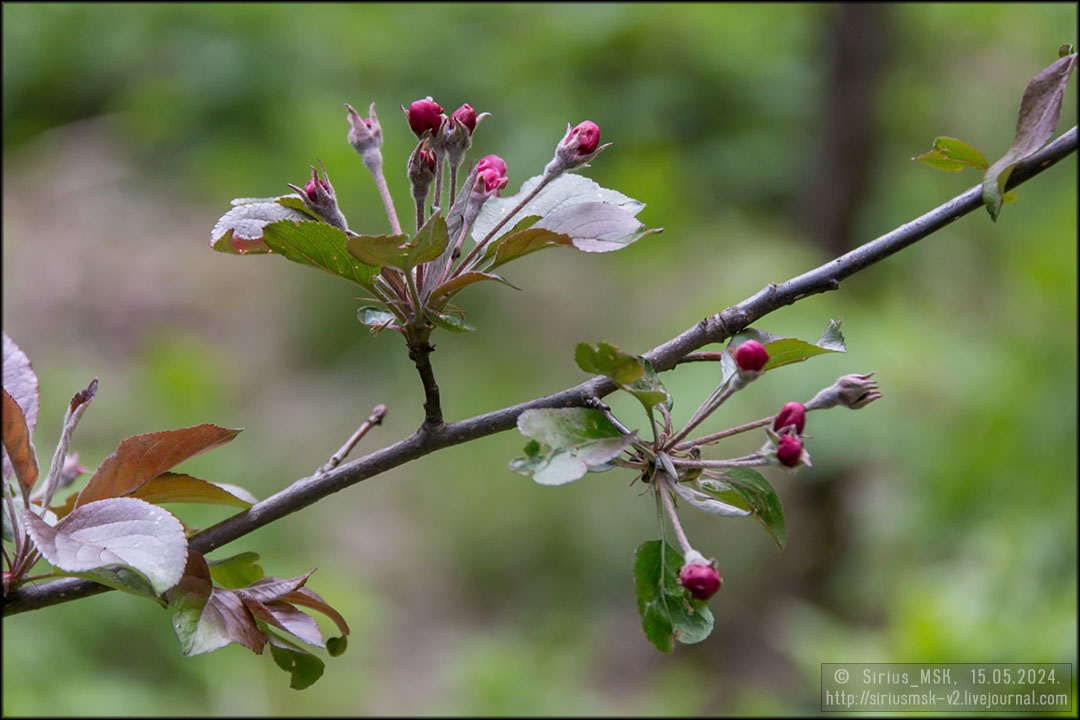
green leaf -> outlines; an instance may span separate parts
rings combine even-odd
[[[530,227],[518,231],[506,234],[499,239],[490,243],[484,257],[495,256],[488,269],[493,269],[510,261],[531,253],[550,247],[569,247],[574,244],[570,237],[543,228]]]
[[[309,653],[272,631],[266,631],[273,660],[281,668],[291,674],[290,687],[296,690],[306,689],[320,679],[323,674],[325,666],[321,659]]]
[[[643,543],[636,549],[633,570],[639,612],[646,637],[662,652],[668,653],[673,650],[675,641],[690,644],[702,641],[711,633],[714,621],[706,602],[694,599],[677,579],[684,561],[676,550],[665,542],[655,540]]]
[[[386,309],[370,306],[365,306],[358,309],[358,319],[360,323],[373,328],[373,332],[377,332],[396,322],[397,318],[393,313]]]
[[[272,199],[273,201],[285,207],[301,211],[311,218],[317,221],[323,221],[320,217],[308,207],[304,201],[295,192]]]
[[[816,343],[812,343],[794,338],[783,338],[755,328],[748,328],[732,336],[721,359],[722,384],[737,372],[737,368],[731,352],[746,340],[755,340],[763,345],[770,357],[763,370],[770,370],[790,364],[804,361],[812,357],[833,352],[846,352],[846,345],[840,329],[840,321],[830,320],[829,324]]]
[[[213,504],[247,508],[257,502],[256,498],[239,486],[212,483],[185,474],[166,472],[149,480],[135,491],[127,495],[153,504],[186,503]]]
[[[404,234],[396,235],[381,235],[377,236],[361,235],[348,237],[345,246],[349,254],[371,267],[389,266],[404,270],[408,267],[409,250],[408,245],[408,236]]]
[[[265,574],[263,569],[258,563],[260,557],[258,553],[248,551],[224,559],[208,561],[210,578],[220,586],[233,589],[246,587],[264,578]]]
[[[656,405],[662,403],[669,411],[673,404],[673,400],[649,362],[644,357],[627,353],[612,345],[600,341],[595,348],[586,343],[579,343],[575,349],[575,359],[579,367],[588,373],[605,375],[614,381],[620,388],[636,397],[648,412]]]
[[[622,210],[632,216],[637,215],[646,205],[616,191],[604,188],[588,178],[574,173],[567,173],[553,180],[519,211],[520,216],[535,216],[544,217],[575,204],[597,201]],[[518,193],[511,197],[489,199],[483,206],[475,222],[471,233],[474,241],[479,242],[538,185],[542,176],[535,176],[524,182]],[[509,231],[505,229],[495,237],[509,235]]]
[[[215,250],[231,254],[256,254],[272,252],[265,240],[265,226],[280,221],[303,221],[309,219],[309,214],[280,204],[275,201],[246,203],[241,200],[233,200],[234,207],[219,219],[212,230],[210,246]]]
[[[25,513],[27,529],[35,545],[45,559],[55,567],[70,573],[89,572],[116,565],[124,566],[139,573],[148,581],[155,594],[161,594],[176,584],[182,576],[187,558],[187,543],[183,527],[175,517],[161,508],[133,498],[109,498],[80,506],[52,527],[34,513]]]
[[[351,238],[343,231],[325,222],[305,221],[301,222],[281,221],[268,224],[264,229],[264,242],[274,252],[294,262],[320,269],[355,283],[374,293],[371,282],[379,269],[357,261],[346,249],[346,244]]]
[[[341,637],[331,637],[326,640],[326,648],[330,657],[339,657],[347,650],[347,637],[343,636]]]
[[[436,213],[422,226],[409,246],[407,262],[409,268],[438,258],[447,247],[449,240],[446,222],[441,213]]]
[[[733,491],[738,494],[751,509],[780,548],[783,549],[786,541],[786,528],[782,506],[774,489],[761,474],[749,468],[733,468],[724,471],[724,475]]]
[[[980,151],[969,145],[957,139],[946,137],[939,137],[935,139],[933,149],[921,155],[912,158],[912,160],[923,162],[938,169],[956,173],[966,167],[972,167],[985,170],[989,167],[989,163]]]
[[[1067,83],[1077,63],[1077,54],[1069,54],[1060,58],[1037,74],[1027,86],[1023,95],[1017,125],[1012,144],[1006,154],[987,169],[983,181],[983,200],[992,219],[996,221],[1004,200],[1003,196],[1008,178],[1017,163],[1037,151],[1050,139],[1060,118],[1063,97]]]
[[[636,432],[625,436],[601,411],[584,408],[560,408],[556,409],[529,409],[518,416],[517,427],[522,434],[534,440],[525,447],[526,457],[513,460],[510,469],[522,474],[531,474],[537,483],[547,485],[559,485],[581,478],[592,467],[603,465],[617,456],[636,439]]]
[[[474,331],[476,328],[464,320],[460,315],[450,312],[438,312],[430,308],[425,308],[424,312],[425,316],[436,326],[457,333]]]

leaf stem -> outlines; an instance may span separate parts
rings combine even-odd
[[[671,448],[674,451],[684,451],[693,447],[705,445],[714,443],[719,440],[766,425],[774,420],[776,416],[769,416],[759,420],[748,423],[709,435],[692,440],[680,443]]]
[[[721,406],[734,392],[742,387],[738,380],[739,376],[736,374],[724,385],[716,389],[695,412],[682,430],[673,437],[667,444],[667,449],[671,449],[713,412]]]
[[[766,456],[760,453],[755,453],[744,457],[726,460],[694,460],[690,459],[673,457],[672,462],[676,467],[699,468],[726,468],[762,466],[770,464],[770,459]]]
[[[661,495],[681,547],[682,547],[684,556],[693,549],[689,543],[680,523],[672,501],[669,492],[666,481],[657,483],[656,487],[656,491]]]
[[[544,176],[533,190],[511,211],[505,215],[463,259],[451,277],[455,277],[468,269],[468,264],[505,224],[526,206],[554,177]]]

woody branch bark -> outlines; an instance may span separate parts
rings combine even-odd
[[[535,408],[581,407],[616,390],[615,385],[606,377],[596,377],[557,393],[453,423],[425,426],[401,441],[346,464],[325,475],[302,478],[250,508],[190,537],[189,547],[207,553],[350,486],[438,450],[511,429],[522,411]],[[928,236],[982,206],[982,186],[976,186],[931,211],[820,266],[779,284],[771,283],[752,296],[701,321],[644,355],[658,372],[669,370],[687,355],[708,344],[721,342],[777,309],[816,294],[839,288],[841,281]],[[71,578],[15,589],[3,604],[3,616],[34,610],[107,591],[108,587],[93,582]],[[1008,181],[1006,190],[1020,185],[1076,151],[1078,132],[1076,126],[1016,166]]]

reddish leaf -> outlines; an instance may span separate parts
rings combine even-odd
[[[234,591],[213,587],[206,561],[200,553],[190,550],[184,574],[179,583],[167,594],[170,604],[177,608],[173,621],[174,628],[185,655],[191,656],[213,651],[233,642],[243,645],[257,654],[261,654],[267,640],[266,634],[259,629],[252,614],[242,600]]]
[[[430,297],[431,302],[435,303],[444,298],[449,298],[468,285],[485,280],[493,280],[521,290],[497,274],[473,271],[464,273],[442,284],[433,291]]]
[[[276,601],[281,599],[286,595],[302,587],[314,570],[298,578],[286,579],[271,576],[258,581],[245,588],[236,589],[243,597],[266,603]]]
[[[325,647],[325,642],[314,619],[286,602],[278,601],[263,603],[250,598],[244,598],[242,594],[238,592],[248,609],[256,618],[293,635],[304,642],[319,647]]]
[[[39,407],[38,380],[25,353],[7,336],[5,331],[2,335],[2,386],[14,399],[23,412],[28,430],[28,434],[31,439],[37,422]],[[6,448],[3,452],[3,478],[12,476],[13,469],[7,457]]]
[[[209,423],[192,427],[133,436],[122,441],[116,450],[105,459],[74,502],[74,508],[97,500],[125,495],[138,489],[150,480],[167,471],[184,460],[210,450],[234,439],[241,430],[224,428]]]
[[[23,493],[28,495],[37,481],[39,474],[36,456],[31,440],[31,432],[22,409],[5,388],[2,392],[2,440],[5,451],[5,461],[10,462],[14,473],[23,489]]]
[[[318,594],[306,587],[302,587],[282,597],[282,600],[293,604],[312,608],[325,614],[335,623],[344,636],[351,632],[344,618],[333,608],[322,599]]]
[[[34,513],[28,512],[25,516],[29,533],[37,548],[49,563],[66,572],[81,573],[115,565],[127,567],[142,574],[158,594],[164,593],[181,580],[187,560],[187,544],[182,525],[167,511],[143,501],[131,498],[110,498],[81,506],[52,527]]]
[[[247,508],[254,504],[255,499],[243,489],[235,486],[225,486],[212,483],[185,474],[166,472],[148,481],[136,490],[126,495],[154,504],[179,503],[195,503],[223,505]]]

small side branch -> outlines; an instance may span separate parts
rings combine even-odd
[[[324,475],[339,465],[358,442],[373,427],[381,423],[387,412],[387,406],[380,404],[373,408],[371,414],[338,451],[333,454],[326,464],[320,467],[316,474],[318,476]]]

